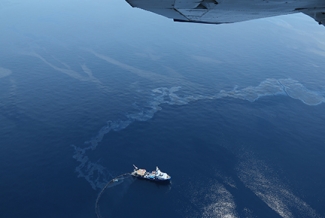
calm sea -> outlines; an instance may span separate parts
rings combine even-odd
[[[105,190],[98,203],[102,217],[325,217],[324,197],[325,193],[325,144],[324,125],[325,121],[324,28],[301,14],[221,26],[179,24],[153,14],[131,8],[124,2],[81,1],[79,7],[75,7],[76,2],[42,3],[35,0],[30,4],[8,1],[0,7],[1,50],[0,60],[0,217],[95,217],[95,201],[101,189],[114,177],[133,170],[133,164],[151,171],[157,166],[172,176],[172,183],[167,185],[135,180],[128,176]]]

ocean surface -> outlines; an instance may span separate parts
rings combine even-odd
[[[299,217],[325,217],[325,28],[303,14],[276,17],[226,25],[208,25],[175,23],[168,19],[130,6],[122,0],[101,1],[47,1],[33,0],[28,2],[20,1],[3,1],[0,5],[0,216],[6,218],[30,217],[35,218],[96,217],[95,209],[96,198],[105,184],[115,177],[133,170],[132,164],[153,171],[156,166],[173,177],[171,185],[160,185],[127,176],[106,188],[98,202],[102,217]]]

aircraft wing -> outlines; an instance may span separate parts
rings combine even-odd
[[[216,24],[231,23],[255,19],[302,12],[312,17],[321,24],[325,23],[324,17],[325,5],[325,0],[126,0],[131,6],[143,9],[173,19],[174,21],[183,22],[203,23]]]
[[[305,12],[303,13],[311,17],[316,20],[319,24],[325,26],[325,9],[322,10],[324,11],[314,12]]]

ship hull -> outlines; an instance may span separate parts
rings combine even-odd
[[[161,184],[170,184],[171,180],[171,178],[167,179],[163,179],[151,178],[147,178],[137,175],[131,174],[133,177],[139,179],[153,182]]]
[[[171,178],[168,174],[163,172],[162,172],[157,166],[155,171],[149,172],[145,169],[140,169],[134,165],[134,170],[131,174],[133,177],[144,180],[151,181],[156,183],[160,183],[169,184],[171,180]]]

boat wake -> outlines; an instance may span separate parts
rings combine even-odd
[[[118,185],[123,183],[125,180],[131,177],[131,175],[130,173],[127,173],[120,175],[110,180],[102,189],[98,195],[98,196],[95,203],[95,210],[97,217],[97,218],[101,218],[102,217],[100,213],[99,202],[100,199],[103,194],[107,188],[111,188]]]

